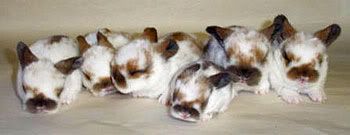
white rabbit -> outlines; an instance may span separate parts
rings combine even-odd
[[[92,33],[87,34],[85,37],[81,36],[78,36],[77,39],[82,57],[84,58],[84,62],[81,67],[81,70],[83,74],[83,84],[93,95],[98,96],[104,96],[113,93],[117,91],[113,85],[111,79],[111,72],[110,63],[113,57],[115,49],[116,49],[130,41],[130,37],[128,34],[119,32],[113,32],[105,28]]]
[[[204,54],[203,58],[223,67],[228,71],[232,73],[234,82],[233,89],[237,91],[245,90],[252,91],[257,94],[264,94],[268,93],[270,88],[270,84],[268,80],[268,64],[269,66],[268,54],[270,47],[270,42],[263,32],[252,30],[242,26],[235,26],[225,27],[213,26],[209,26],[205,29],[212,37],[207,44],[204,50]]]
[[[71,103],[76,97],[82,86],[81,79],[81,74],[79,70],[77,70],[83,62],[83,59],[78,56],[79,52],[78,47],[74,41],[67,36],[57,35],[37,41],[29,47],[21,41],[17,45],[17,53],[20,65],[17,77],[17,92],[22,101],[24,110],[33,113],[56,113],[61,103],[66,104]]]
[[[112,79],[115,86],[121,93],[130,93],[135,97],[143,97],[156,98],[160,97],[160,102],[165,103],[166,96],[162,96],[169,88],[169,83],[174,73],[182,66],[190,62],[197,60],[201,54],[201,52],[196,41],[192,36],[182,32],[175,32],[166,35],[158,41],[157,32],[155,28],[145,28],[142,36],[131,41],[128,44],[121,47],[117,50],[111,64],[112,68],[113,79]]]
[[[313,34],[302,32],[298,32],[293,28],[284,15],[280,15],[275,18],[274,22],[275,28],[272,33],[271,39],[273,40],[273,48],[271,54],[270,80],[273,88],[282,99],[288,103],[296,104],[302,101],[301,94],[309,96],[312,101],[321,102],[326,99],[326,95],[324,91],[324,85],[326,80],[328,65],[328,56],[326,52],[327,47],[329,47],[331,43],[337,39],[341,32],[340,26],[336,24],[333,24]]]
[[[204,61],[200,60],[192,63],[182,68],[178,72],[173,78],[171,82],[168,97],[168,104],[170,107],[170,115],[175,118],[185,121],[196,122],[200,120],[205,121],[210,120],[214,115],[227,109],[229,104],[236,94],[235,91],[232,91],[232,78],[230,73],[223,71],[223,68],[219,67],[208,61]]]

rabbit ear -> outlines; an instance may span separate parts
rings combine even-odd
[[[63,60],[56,63],[55,66],[60,72],[66,75],[70,74],[72,72],[76,69],[80,68],[80,67],[83,63],[83,58],[79,56],[75,57],[74,57]]]
[[[341,29],[339,25],[337,24],[334,24],[330,25],[324,29],[321,30],[316,32],[315,33],[314,35],[323,42],[326,46],[327,47],[331,46],[329,45],[331,44],[337,39],[341,32]]]
[[[157,32],[156,28],[152,27],[148,27],[144,29],[143,36],[147,39],[152,43],[154,43],[158,42],[158,39]]]
[[[97,38],[97,40],[99,45],[104,46],[108,48],[114,49],[113,45],[109,42],[107,37],[100,32],[97,32],[97,36],[96,34]]]
[[[293,27],[288,20],[286,16],[282,15],[279,15],[274,18],[273,24],[266,28],[261,31],[269,39],[271,43],[276,44],[278,44],[277,45],[281,43],[286,39],[292,36],[297,32]]]
[[[32,53],[30,49],[25,43],[21,42],[20,41],[17,45],[17,53],[20,64],[23,70],[23,68],[24,68],[33,62],[38,61],[38,58]]]
[[[75,39],[77,39],[79,46],[79,50],[80,54],[82,54],[92,46],[90,45],[89,45],[85,39],[86,38],[80,35]]]
[[[196,64],[192,65],[186,68],[178,77],[178,79],[184,79],[188,77],[189,76],[190,76],[196,72],[201,68],[200,64]]]
[[[166,41],[161,43],[157,49],[158,52],[161,53],[162,57],[165,57],[163,58],[168,59],[175,55],[178,51],[179,47],[176,41],[171,39],[170,39]]]
[[[217,26],[209,26],[206,28],[206,32],[207,32],[221,43],[223,43],[224,40],[233,32],[232,30],[228,28],[224,28]]]
[[[229,84],[232,80],[232,78],[230,74],[225,72],[221,72],[223,73],[220,73],[213,75],[209,77],[209,81],[212,85],[218,89],[224,87]]]

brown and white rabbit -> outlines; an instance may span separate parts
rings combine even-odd
[[[204,50],[204,56],[203,58],[223,67],[228,71],[232,73],[234,82],[233,89],[237,91],[245,90],[252,91],[257,94],[265,94],[269,92],[270,85],[268,79],[268,54],[270,47],[270,42],[267,37],[264,33],[241,26],[220,27],[218,26],[209,26],[205,29],[212,37],[207,44]]]
[[[105,28],[99,30],[96,32],[90,33],[85,36],[77,36],[77,40],[79,44],[81,54],[84,59],[84,62],[81,67],[81,70],[83,74],[83,84],[93,95],[98,96],[104,96],[113,93],[117,91],[113,84],[112,85],[110,63],[114,55],[114,50],[130,41],[130,37],[128,34],[119,32],[113,32]]]
[[[81,74],[79,70],[77,70],[83,62],[83,59],[79,57],[79,51],[75,41],[66,36],[57,35],[42,39],[37,41],[30,46],[28,46],[22,42],[17,43],[17,53],[20,65],[17,76],[17,92],[23,104],[23,109],[33,113],[53,113],[57,111],[61,104],[68,104],[75,100],[78,93],[81,89],[82,85],[81,80]]]
[[[170,84],[170,88],[168,96],[168,105],[170,105],[170,115],[175,118],[185,121],[195,122],[200,121],[206,121],[211,119],[214,115],[227,109],[229,104],[236,94],[235,91],[232,91],[232,79],[231,75],[222,68],[213,64],[212,62],[200,60],[187,65],[183,67],[176,74],[173,78]]]
[[[165,94],[162,94],[168,90],[170,80],[176,71],[182,66],[190,62],[197,60],[201,54],[201,50],[199,49],[197,44],[192,36],[182,32],[175,32],[166,35],[158,41],[157,32],[155,28],[145,28],[142,36],[131,41],[117,50],[111,64],[112,68],[113,82],[116,88],[122,93],[130,93],[135,97],[142,97],[157,98]],[[166,96],[162,96],[159,100],[164,104],[166,101]]]
[[[271,54],[272,59],[270,79],[273,88],[282,99],[288,103],[296,104],[302,101],[301,94],[307,95],[312,101],[319,102],[326,100],[326,95],[324,91],[324,85],[326,80],[328,65],[328,56],[326,52],[327,48],[334,42],[341,33],[341,29],[339,25],[335,24],[330,25],[327,27],[312,34],[304,32],[299,32],[295,30],[284,15],[279,15],[274,20],[274,28],[271,38],[274,44]]]

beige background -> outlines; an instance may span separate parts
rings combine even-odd
[[[98,134],[189,134],[293,134],[350,134],[350,94],[349,90],[350,68],[349,57],[350,0],[240,0],[234,1],[214,0],[118,0],[0,0],[0,47],[1,51],[0,62],[0,134]],[[343,29],[342,35],[329,50],[331,60],[330,65],[329,77],[326,87],[329,100],[324,104],[305,103],[298,105],[288,105],[279,100],[274,93],[264,96],[258,96],[248,93],[242,93],[231,105],[227,112],[209,122],[197,124],[186,123],[172,119],[166,115],[166,108],[156,103],[156,101],[145,99],[131,99],[120,95],[101,98],[91,97],[89,93],[83,92],[77,102],[66,108],[60,113],[46,116],[29,114],[22,111],[13,90],[13,82],[16,64],[16,59],[14,51],[17,42],[21,40],[30,43],[40,38],[55,34],[66,34],[72,36],[92,31],[97,28],[108,27],[112,29],[130,32],[140,32],[145,26],[155,26],[161,34],[172,31],[199,32],[203,31],[207,25],[244,25],[253,28],[260,28],[278,14],[286,14],[296,28],[300,30],[312,32],[322,28],[332,23],[339,23]]]

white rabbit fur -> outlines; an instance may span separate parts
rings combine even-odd
[[[169,83],[173,75],[178,69],[180,67],[199,58],[201,51],[195,41],[194,37],[182,32],[175,32],[166,35],[158,41],[157,32],[155,28],[146,28],[142,36],[131,41],[126,45],[119,48],[116,53],[111,63],[113,75],[112,79],[115,86],[121,93],[131,93],[134,97],[138,97],[159,98],[160,102],[164,104],[166,99],[165,93],[169,88]]]
[[[74,41],[67,36],[57,35],[42,39],[37,41],[28,47],[24,42],[19,42],[17,46],[17,52],[19,60],[19,65],[17,77],[17,92],[23,104],[23,109],[33,113],[55,113],[62,104],[68,104],[74,101],[82,86],[81,79],[81,74],[79,70],[74,70],[80,67],[83,61],[79,56],[78,58],[79,52],[78,47]]]
[[[232,79],[229,73],[223,71],[223,68],[217,66],[211,62],[207,61],[200,60],[189,64],[181,68],[174,76],[170,84],[170,89],[168,92],[168,98],[167,100],[170,107],[169,112],[172,117],[185,121],[193,122],[210,120],[214,115],[224,111],[228,108],[229,104],[236,94],[235,91],[232,91]]]

